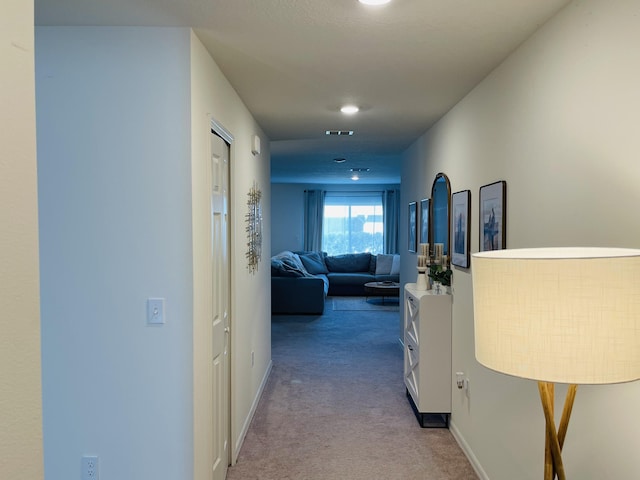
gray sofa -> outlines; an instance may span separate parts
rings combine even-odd
[[[297,252],[285,251],[271,258],[271,282],[272,314],[323,314],[326,295],[365,295],[364,286],[367,282],[380,281],[390,281],[399,282],[399,255],[374,255],[367,253],[347,254],[335,256],[328,256],[321,252]]]

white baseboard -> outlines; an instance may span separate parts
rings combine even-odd
[[[245,438],[256,410],[265,388],[273,366],[272,360],[270,361],[267,369],[264,375],[249,412],[238,437],[232,452],[231,465],[235,465]]]
[[[460,447],[481,480],[490,480],[488,476],[482,467],[477,458],[460,432],[454,422],[450,420],[449,428],[454,438]]]

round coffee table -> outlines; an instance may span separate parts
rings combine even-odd
[[[399,284],[394,282],[369,282],[364,284],[364,290],[367,297],[372,296],[377,296],[382,297],[382,305],[385,301],[385,297],[399,297]]]

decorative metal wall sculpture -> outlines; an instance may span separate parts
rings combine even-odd
[[[248,261],[248,268],[250,273],[254,273],[258,270],[258,266],[261,259],[262,233],[261,197],[262,193],[258,186],[256,181],[249,191],[247,204],[248,208],[248,212],[246,216],[247,248],[246,256]]]

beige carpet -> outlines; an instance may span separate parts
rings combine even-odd
[[[330,297],[333,309],[333,310],[344,311],[399,311],[399,301],[398,297],[370,297],[348,296],[333,296],[335,297]]]
[[[421,429],[407,400],[402,378],[403,356],[397,339],[399,312],[379,311],[334,311],[328,301],[324,316],[274,316],[272,322],[273,370],[240,453],[237,465],[229,469],[228,480],[463,480],[478,479],[472,468],[447,429]]]

